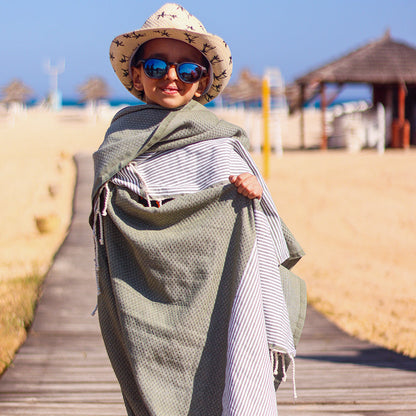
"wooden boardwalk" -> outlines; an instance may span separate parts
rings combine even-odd
[[[19,351],[13,364],[0,379],[0,415],[63,416],[70,415],[119,416],[126,414],[118,385],[109,364],[99,332],[98,319],[90,315],[95,305],[95,286],[92,239],[91,232],[87,223],[92,174],[89,154],[77,157],[79,172],[74,205],[74,217],[69,235],[59,252],[45,282],[43,293],[28,340]],[[310,308],[296,359],[296,379],[298,398],[294,404],[293,400],[291,375],[277,393],[279,416],[338,415],[416,415],[416,360],[412,360],[376,346],[349,337]]]

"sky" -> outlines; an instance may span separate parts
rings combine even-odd
[[[230,83],[235,82],[242,69],[249,69],[253,74],[262,76],[268,68],[279,68],[286,85],[300,76],[369,42],[381,37],[389,28],[393,38],[416,47],[416,0],[243,0],[216,0],[202,1],[181,0],[180,4],[202,21],[207,30],[223,38],[229,45],[233,54],[234,71]],[[0,29],[1,46],[0,89],[17,77],[33,90],[33,98],[40,100],[46,96],[50,88],[50,79],[47,69],[47,61],[54,68],[59,68],[65,61],[65,69],[58,77],[58,88],[66,98],[79,98],[77,87],[93,76],[100,76],[108,83],[112,98],[133,98],[124,88],[112,70],[109,58],[109,47],[114,37],[140,28],[146,19],[166,2],[155,0],[142,1],[138,0],[36,0],[1,0],[0,9],[1,22]]]

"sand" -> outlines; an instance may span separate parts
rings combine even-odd
[[[308,254],[294,270],[306,280],[310,302],[349,333],[411,356],[416,356],[416,290],[415,277],[416,219],[414,214],[416,206],[416,151],[389,151],[380,156],[374,149],[352,154],[345,151],[286,151],[281,158],[275,155],[271,158],[271,172],[268,183],[280,213]],[[112,111],[104,111],[98,118],[77,110],[68,110],[58,113],[50,113],[40,109],[32,109],[13,117],[0,114],[0,139],[2,147],[0,169],[3,180],[3,202],[0,207],[2,230],[0,237],[0,282],[36,273],[44,274],[50,265],[54,254],[65,237],[70,222],[75,172],[72,156],[78,151],[91,152],[97,148],[111,119]],[[298,143],[297,120],[293,118],[282,123],[282,138],[284,146],[295,147]],[[320,119],[318,114],[309,114],[307,121],[307,145],[319,144]],[[41,234],[36,225],[36,218],[44,216],[56,220],[50,232]],[[258,154],[254,156],[261,168],[262,160]]]
[[[307,254],[294,270],[307,280],[310,303],[349,333],[414,357],[416,356],[416,270],[415,250],[416,246],[416,151],[388,151],[382,157],[373,150],[354,154],[336,151],[285,154],[282,159],[273,159],[269,184],[280,214],[292,230]]]
[[[44,274],[47,270],[54,254],[63,240],[71,219],[73,189],[75,182],[75,166],[71,155],[78,151],[93,151],[101,141],[108,122],[102,121],[97,123],[87,117],[77,113],[53,114],[40,110],[32,110],[25,113],[0,118],[0,138],[2,150],[0,156],[0,174],[3,179],[2,190],[3,196],[0,211],[2,222],[2,232],[0,236],[0,281],[38,273]],[[45,217],[53,221],[53,232],[39,233],[35,220],[40,217]]]

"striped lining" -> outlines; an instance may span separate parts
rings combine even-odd
[[[277,415],[277,406],[273,383],[272,371],[268,347],[267,332],[263,313],[262,294],[259,271],[259,264],[256,247],[254,248],[238,289],[234,302],[229,326],[226,377],[225,387],[223,395],[223,416],[250,416],[254,415],[271,416]]]
[[[111,181],[118,185],[126,187],[149,201],[154,200],[158,201],[180,195],[199,191],[218,184],[229,184],[229,175],[237,175],[244,172],[250,172],[256,176],[263,188],[263,195],[260,203],[262,210],[266,216],[271,229],[271,233],[277,253],[279,264],[283,262],[289,255],[281,227],[280,219],[271,196],[264,181],[250,156],[238,140],[227,138],[208,140],[188,145],[181,148],[158,153],[146,153],[138,157],[114,176]]]

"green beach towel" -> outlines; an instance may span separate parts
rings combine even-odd
[[[220,183],[197,192],[179,195],[160,207],[144,206],[140,195],[128,188],[117,185],[110,180],[137,157],[152,152],[168,152],[207,140],[227,138],[247,146],[248,140],[243,130],[218,118],[203,106],[193,101],[183,108],[171,110],[149,105],[127,108],[116,115],[99,150],[94,155],[95,176],[92,194],[93,209],[90,218],[96,240],[96,262],[99,291],[98,310],[101,329],[109,357],[119,382],[129,415],[206,415],[247,414],[248,409],[272,409],[271,401],[275,400],[268,386],[269,378],[273,379],[273,364],[275,387],[281,381],[299,340],[306,312],[306,292],[304,282],[288,270],[304,255],[302,249],[279,218],[265,208],[266,202],[252,201],[240,195],[232,184]],[[258,212],[270,219],[271,227],[270,246],[279,246],[276,264],[281,276],[281,294],[284,305],[280,318],[281,334],[269,335],[267,322],[251,327],[246,322],[260,322],[262,318],[262,283],[258,269],[261,249],[259,243]],[[280,368],[274,352],[287,362]],[[246,337],[242,335],[247,330],[256,335]]]

